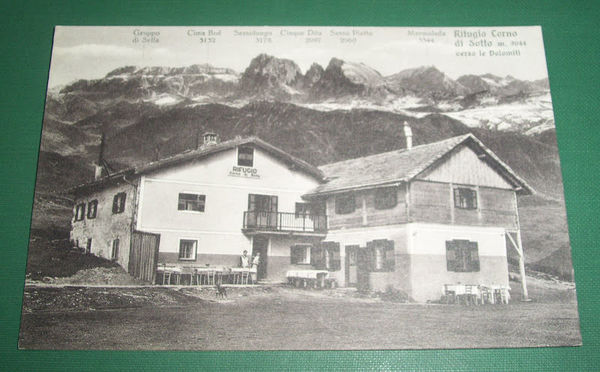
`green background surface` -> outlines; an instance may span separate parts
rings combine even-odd
[[[0,68],[0,157],[0,266],[0,370],[168,370],[283,369],[318,370],[322,369],[489,370],[600,370],[600,303],[598,278],[600,261],[598,253],[600,193],[599,69],[600,55],[598,31],[600,3],[591,1],[437,1],[433,2],[411,1],[285,1],[258,2],[242,1],[124,1],[3,1],[0,5],[0,34],[2,49]],[[583,347],[510,349],[400,351],[256,352],[178,352],[18,351],[17,343],[34,185],[53,30],[54,25],[323,25],[358,26],[479,26],[542,25],[543,30],[565,188],[568,218],[578,295]]]

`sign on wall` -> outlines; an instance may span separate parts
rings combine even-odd
[[[231,171],[229,172],[229,176],[250,178],[259,179],[260,177],[256,168],[251,167],[233,166]]]

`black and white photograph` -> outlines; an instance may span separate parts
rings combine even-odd
[[[35,189],[19,341],[19,349],[108,350],[332,350],[498,348],[581,345],[576,292],[552,102],[541,27],[248,27],[56,26],[54,33]]]

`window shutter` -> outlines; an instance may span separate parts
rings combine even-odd
[[[323,262],[323,267],[331,271],[337,271],[341,269],[340,247],[339,243],[335,242],[323,242],[322,245],[322,253],[321,251]],[[325,267],[325,256],[327,256],[329,263],[329,268]]]
[[[331,251],[332,255],[331,263],[332,265],[332,270],[335,271],[341,270],[341,263],[340,248],[340,244],[338,243],[332,243]]]
[[[457,262],[456,251],[455,242],[453,241],[446,241],[446,250],[447,266],[447,270],[450,271],[457,271],[456,262]],[[455,194],[456,196],[456,192],[455,190]]]
[[[324,261],[322,258],[322,252],[323,250],[320,246],[316,245],[318,246],[313,246],[311,247],[311,251],[310,264],[316,269],[323,269],[324,267]]]
[[[468,271],[480,271],[480,264],[478,252],[478,246],[477,242],[469,242],[470,270]]]
[[[395,258],[394,245],[394,241],[390,240],[386,240],[385,242],[384,255],[384,266],[387,272],[388,271],[394,271],[395,269]]]
[[[477,191],[475,190],[471,190],[471,194],[472,206],[473,209],[477,209],[478,208],[477,199]]]
[[[454,191],[454,206],[457,207],[461,207],[460,194],[460,189],[458,188],[456,188],[452,191]]]
[[[278,197],[276,196],[271,196],[271,212],[277,212],[278,210]]]
[[[256,204],[255,196],[257,195],[253,194],[249,194],[248,197],[248,211],[254,211],[255,209],[255,202]]]
[[[291,264],[297,264],[300,262],[302,253],[302,248],[297,246],[292,246],[291,249],[290,256]]]
[[[373,241],[369,241],[371,242],[367,242],[366,253],[367,260],[368,264],[367,266],[369,271],[371,272],[376,271],[376,264],[375,259],[376,261],[375,253],[375,249],[376,249],[375,245]]]

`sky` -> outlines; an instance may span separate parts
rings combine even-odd
[[[174,67],[208,63],[214,66],[231,68],[241,73],[258,54],[265,53],[281,58],[292,59],[304,72],[315,62],[325,67],[332,58],[366,64],[385,76],[410,68],[433,65],[454,79],[462,75],[491,73],[500,76],[510,75],[518,79],[533,80],[547,77],[547,72],[541,27],[449,28],[373,28],[351,27],[212,27],[208,26],[154,27],[98,27],[58,26],[55,30],[49,84],[53,88],[81,79],[99,79],[116,68],[129,65],[140,66],[165,66]]]

